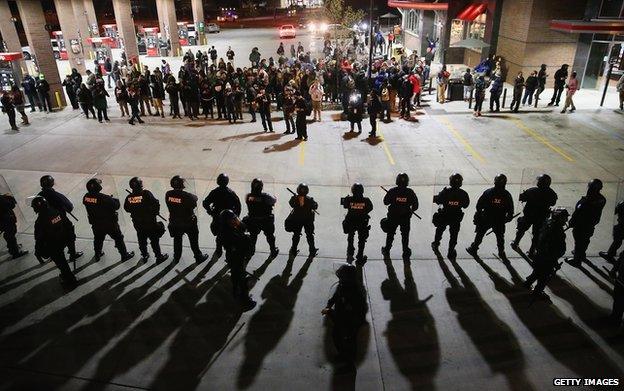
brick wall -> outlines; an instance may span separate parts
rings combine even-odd
[[[554,70],[564,63],[573,64],[579,35],[559,32],[550,29],[549,22],[553,19],[581,19],[584,13],[586,0],[551,1],[529,0],[513,0],[503,2],[501,19],[497,49],[497,55],[504,57],[507,70],[506,75],[506,81],[511,82],[520,69],[525,73],[538,69],[542,63],[547,64],[549,68]]]

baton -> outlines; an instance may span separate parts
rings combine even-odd
[[[287,187],[286,189],[294,196],[299,196],[289,188]],[[316,209],[312,209],[314,210],[312,211],[318,215],[320,215],[320,214]]]
[[[421,216],[420,216],[414,211],[410,212],[419,219],[422,220]],[[380,186],[382,190],[384,190],[387,194],[388,192],[388,191],[384,186]]]
[[[168,221],[167,219],[163,217],[160,213],[157,213],[158,218],[159,217],[166,222]],[[133,194],[127,189],[124,190],[129,194]]]
[[[509,222],[513,221],[513,220],[521,214],[521,212],[518,213],[512,216],[512,218]],[[492,232],[493,234],[493,229],[490,229],[486,234],[486,236],[491,234]]]

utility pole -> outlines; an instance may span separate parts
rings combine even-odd
[[[372,72],[373,46],[373,31],[374,33],[373,24],[373,0],[370,0],[369,13],[369,26],[370,30],[369,37],[369,55],[367,78],[370,80]]]

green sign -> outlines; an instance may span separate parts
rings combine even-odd
[[[198,29],[200,33],[203,33],[205,28],[205,26],[204,22],[199,22],[198,25]]]

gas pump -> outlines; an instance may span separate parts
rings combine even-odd
[[[189,45],[194,46],[199,44],[198,42],[196,28],[194,24],[190,23],[188,25],[187,23],[188,39]]]
[[[115,41],[112,37],[91,37],[86,39],[92,46],[98,65],[99,64],[102,74],[106,74],[104,69],[104,65],[106,58],[112,58],[112,52],[111,48]]]
[[[159,56],[159,41],[158,37],[159,29],[158,27],[153,27],[149,28],[143,28],[145,39],[147,56],[151,57],[155,57]]]
[[[110,46],[110,48],[116,48],[120,47],[118,39],[119,39],[118,33],[117,26],[116,24],[105,24],[102,26],[104,30],[104,36],[107,37],[112,38],[113,40]]]
[[[189,36],[188,32],[187,23],[185,22],[178,22],[177,25],[179,40],[179,44],[182,46],[188,46],[189,44]]]
[[[63,60],[67,60],[68,58],[67,47],[66,49],[62,31],[53,31],[52,33],[53,37],[52,41],[52,45],[55,56],[55,58]]]
[[[8,91],[13,84],[21,85],[22,77],[22,72],[19,61],[23,59],[23,54],[19,52],[9,52],[7,53],[0,53],[0,86],[2,90]]]

